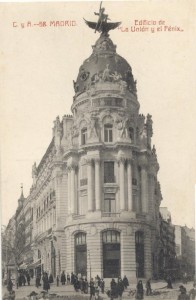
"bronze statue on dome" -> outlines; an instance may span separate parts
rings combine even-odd
[[[109,19],[107,14],[105,14],[105,8],[102,8],[102,1],[100,4],[99,12],[94,12],[95,15],[98,15],[98,21],[96,22],[91,22],[84,19],[85,23],[91,28],[95,30],[95,34],[97,31],[107,36],[109,31],[118,27],[121,23],[122,22],[106,22],[111,19]]]

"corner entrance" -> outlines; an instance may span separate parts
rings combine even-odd
[[[119,276],[120,276],[121,271],[120,262],[120,234],[118,231],[112,230],[108,230],[103,232],[102,236],[103,248],[103,277],[106,278],[115,278]]]

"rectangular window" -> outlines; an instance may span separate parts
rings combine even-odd
[[[88,208],[87,195],[85,195],[79,198],[78,209],[79,215],[86,215]]]
[[[87,128],[83,128],[81,131],[81,144],[84,145],[86,144],[87,138]]]
[[[113,125],[111,124],[107,124],[105,125],[104,126],[104,141],[107,142],[113,142]]]
[[[114,162],[104,162],[104,183],[113,183],[115,182],[114,167]]]
[[[132,185],[137,185],[137,179],[136,178],[132,178]]]
[[[81,165],[80,168],[80,186],[83,186],[88,184],[87,175],[87,165]]]
[[[112,194],[107,193],[109,194],[105,194],[104,199],[104,212],[113,213],[117,212],[116,211],[116,207],[115,194],[111,193]]]

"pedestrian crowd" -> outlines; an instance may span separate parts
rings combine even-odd
[[[113,277],[110,283],[110,290],[106,292],[108,293],[107,294],[110,298],[112,300],[116,298],[120,299],[121,300],[122,298],[123,293],[127,288],[129,286],[129,282],[126,276],[126,274],[122,280],[121,277],[118,277],[117,283]]]
[[[31,278],[29,273],[27,272],[20,272],[18,276],[17,282],[17,286],[19,287],[27,285],[25,284],[27,283],[29,287],[30,285]]]
[[[99,277],[99,274],[94,278],[90,278],[89,282],[85,276],[77,275],[73,273],[65,275],[64,270],[60,275],[56,276],[56,284],[58,287],[61,283],[62,286],[67,285],[73,285],[75,292],[79,292],[83,294],[90,294],[90,300],[99,300],[99,294],[103,294],[106,293],[111,300],[118,298],[120,300],[121,300],[124,292],[129,286],[129,282],[126,276],[126,274],[122,280],[120,276],[116,281],[113,277],[110,283],[110,289],[108,290],[105,289],[105,284],[104,279]],[[151,286],[151,279],[149,278],[146,282],[145,289],[144,289],[142,280],[139,280],[136,286],[136,291],[131,295],[135,295],[135,299],[144,299],[144,293],[146,296],[153,295],[153,292]],[[35,282],[38,289],[41,285],[47,294],[50,288],[50,284],[54,283],[54,279],[51,273],[48,277],[48,272],[43,272],[42,275],[37,274]],[[181,293],[177,296],[177,300],[196,300],[196,284],[194,281],[193,287],[188,294],[186,288],[182,285],[179,286],[179,291]],[[18,287],[25,286],[26,282],[29,286],[31,278],[27,272],[25,273],[20,273],[18,277],[17,284]],[[13,283],[10,277],[7,282],[7,287],[8,293],[3,298],[3,300],[9,299],[10,300],[15,300],[15,292],[13,289]],[[171,277],[166,278],[168,290],[173,288],[172,283]],[[129,293],[130,296],[133,291]]]

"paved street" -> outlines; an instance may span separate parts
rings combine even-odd
[[[144,296],[144,299],[152,300],[165,299],[169,299],[173,300],[177,299],[177,298],[179,287],[182,283],[179,282],[175,284],[173,284],[173,290],[169,290],[165,288],[166,284],[165,282],[152,282],[152,289],[160,292],[160,294],[158,295],[148,296]],[[77,294],[74,290],[72,285],[61,286],[61,284],[58,288],[55,283],[51,285],[50,293],[54,293],[63,296],[61,295],[72,296],[77,295],[77,299],[81,299],[78,296],[81,295],[79,291]],[[16,299],[18,300],[22,300],[33,291],[34,291],[38,293],[42,290],[41,286],[38,290],[34,285],[30,285],[32,286],[27,286],[21,287],[17,290],[16,291]],[[129,290],[125,292],[124,292],[122,300],[123,299],[135,299],[134,295],[130,294],[130,289],[133,290],[135,289],[135,285],[131,285]],[[191,282],[186,285],[185,286],[188,292],[192,287],[192,282]],[[101,294],[101,296],[105,299],[109,299],[107,295],[105,294]],[[2,287],[3,296],[6,290],[6,287]],[[86,295],[85,299],[88,299],[90,295]],[[84,294],[81,298],[82,299],[84,299]],[[108,289],[106,285],[106,290],[110,289],[109,288]]]

